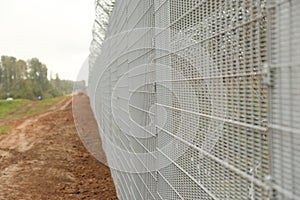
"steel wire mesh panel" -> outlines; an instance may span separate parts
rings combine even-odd
[[[152,44],[154,20],[152,16],[154,7],[152,0],[143,1],[129,0],[118,1],[114,9],[106,34],[106,39],[101,46],[101,52],[92,67],[91,79],[89,80],[91,93],[92,105],[99,127],[104,149],[106,152],[108,164],[112,169],[112,175],[115,182],[118,195],[121,199],[156,199],[156,174],[150,169],[155,163],[155,157],[152,153],[156,147],[156,139],[154,124],[150,122],[154,116],[153,106],[155,102],[155,94],[153,90],[154,74],[153,66],[150,64],[154,53]]]
[[[271,83],[270,92],[271,90],[270,107],[270,133],[272,141],[272,179],[274,191],[273,199],[299,199],[300,195],[300,156],[299,158],[300,149],[300,74],[300,1],[270,1],[270,61]]]
[[[164,68],[157,67],[157,73],[165,76],[157,76],[157,82],[161,85],[172,88],[172,93],[162,90],[157,91],[158,105],[180,117],[175,118],[163,127],[159,127],[158,144],[168,135],[175,141],[175,149],[177,144],[184,152],[168,151],[158,148],[161,153],[161,157],[166,157],[171,162],[167,169],[159,169],[160,174],[171,187],[170,195],[177,199],[176,194],[182,199],[267,199],[269,194],[265,184],[265,177],[269,172],[269,158],[267,131],[267,89],[262,80],[262,67],[266,60],[266,36],[267,24],[265,19],[266,15],[266,1],[189,1],[171,0],[162,2],[155,14],[157,16],[156,21],[166,20],[165,15],[166,10],[170,13],[163,30],[156,35],[159,41],[168,39],[165,48],[170,51],[161,55],[157,53],[156,62],[171,67],[167,70],[161,72]],[[165,188],[159,188],[158,193],[162,196]],[[186,188],[191,188],[192,192]]]
[[[103,145],[117,190],[120,199],[292,199],[300,199],[299,165],[300,139],[299,133],[300,115],[299,105],[300,81],[300,23],[300,1],[294,0],[184,0],[123,0],[116,2],[106,33],[106,38],[101,46],[101,53],[98,47],[91,52],[93,60],[89,80],[89,91],[92,107],[98,123]]]

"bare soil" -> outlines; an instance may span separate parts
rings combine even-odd
[[[84,147],[78,135],[76,130],[72,113],[72,97],[67,97],[54,106],[48,111],[41,114],[12,121],[10,124],[14,124],[15,128],[12,132],[6,135],[0,135],[0,199],[6,200],[25,199],[73,199],[89,199],[112,200],[117,199],[114,184],[111,177],[110,169],[92,156]],[[85,109],[81,112],[89,112],[84,105],[77,109]],[[89,103],[86,99],[82,103]],[[102,151],[101,156],[105,157]],[[80,113],[80,110],[75,111]]]

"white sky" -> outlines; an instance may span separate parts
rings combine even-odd
[[[89,52],[89,46],[92,39],[92,26],[94,18],[94,0],[0,0],[0,55],[4,55],[13,56],[17,58],[26,60],[34,57],[38,58],[41,62],[47,65],[48,73],[53,72],[53,77],[57,72],[61,79],[75,80],[83,63],[88,56]]]

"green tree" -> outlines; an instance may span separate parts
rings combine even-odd
[[[16,98],[36,99],[37,96],[41,95],[45,98],[61,96],[61,95],[70,93],[72,92],[73,82],[71,81],[60,80],[59,76],[57,73],[55,79],[48,80],[47,74],[48,70],[45,64],[42,63],[36,58],[29,59],[26,63],[24,60],[18,60],[14,57],[2,56],[0,62],[0,98],[6,98],[9,96]]]
[[[35,96],[44,95],[44,91],[47,91],[49,88],[49,82],[47,78],[47,69],[46,65],[42,64],[37,58],[32,58],[32,59],[28,61],[29,73],[29,78],[32,82],[33,90],[33,92]]]
[[[14,74],[16,59],[15,57],[1,56],[1,60],[2,66],[1,64],[2,70],[2,82],[4,90],[1,92],[3,92],[9,95],[14,81],[15,79],[15,72]]]

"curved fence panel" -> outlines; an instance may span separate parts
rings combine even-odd
[[[88,91],[92,108],[98,124],[102,142],[117,190],[120,199],[229,199],[273,199],[300,199],[300,170],[300,125],[300,56],[300,3],[296,0],[242,0],[238,1],[224,0],[120,0],[115,3],[104,38],[97,42],[97,37],[92,44]]]

